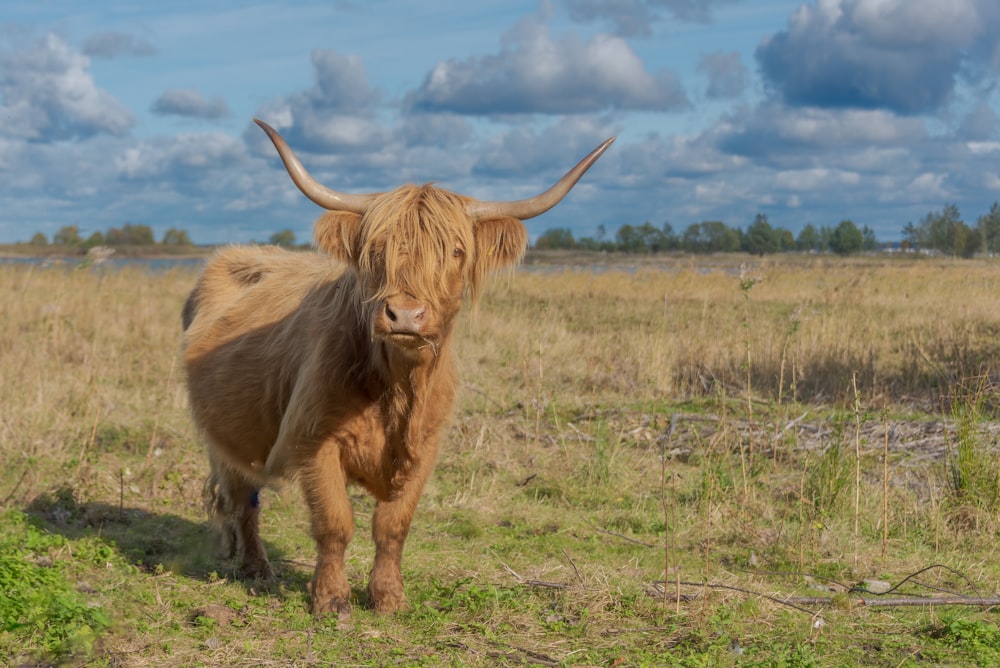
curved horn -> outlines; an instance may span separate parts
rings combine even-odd
[[[366,209],[376,194],[348,194],[339,192],[323,186],[310,175],[281,136],[265,122],[255,118],[254,120],[265,132],[273,143],[293,182],[308,198],[321,207],[335,211],[345,211],[362,214]]]
[[[582,176],[617,138],[611,137],[596,148],[567,173],[554,185],[545,192],[528,199],[504,202],[472,201],[466,208],[467,214],[475,220],[502,217],[510,217],[522,220],[533,218],[551,209],[562,200]]]

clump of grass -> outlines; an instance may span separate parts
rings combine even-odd
[[[9,511],[0,516],[0,630],[0,650],[6,648],[9,657],[25,653],[58,658],[90,651],[101,632],[110,625],[110,616],[104,609],[90,603],[69,581],[64,564],[57,552],[66,546],[66,538],[43,531],[21,512]]]
[[[956,400],[953,410],[955,430],[947,464],[948,500],[954,519],[974,522],[977,526],[995,513],[1000,499],[1000,465],[981,428],[989,419],[983,409],[982,394],[977,393],[970,397]]]
[[[830,444],[807,469],[806,479],[804,487],[806,499],[816,518],[832,516],[840,506],[853,479],[854,468],[843,438],[843,421],[837,419],[834,438]]]
[[[996,624],[952,613],[945,616],[937,623],[927,628],[926,633],[932,641],[933,647],[928,653],[927,659],[933,660],[938,659],[950,664],[956,654],[966,657],[976,666],[994,666],[1000,664],[1000,628]]]

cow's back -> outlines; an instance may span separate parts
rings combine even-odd
[[[310,252],[290,252],[272,246],[223,248],[212,257],[186,303],[182,315],[185,327],[183,352],[193,417],[211,445],[227,461],[244,470],[265,460],[275,437],[297,375],[308,354],[308,342],[302,339],[303,333],[316,330],[316,319],[323,316],[323,307],[337,291],[337,282],[345,270],[325,256]]]

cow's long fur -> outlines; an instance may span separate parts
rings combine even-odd
[[[205,487],[207,507],[223,524],[224,535],[247,576],[270,577],[271,569],[258,532],[258,491],[284,476],[300,480],[310,511],[319,556],[312,584],[313,612],[348,612],[350,591],[343,568],[344,552],[354,531],[346,485],[358,483],[377,499],[371,528],[377,552],[368,587],[370,602],[377,611],[393,611],[405,604],[400,569],[401,552],[419,496],[436,459],[439,442],[452,410],[457,381],[451,346],[452,328],[464,295],[475,298],[487,272],[518,262],[528,241],[523,224],[510,217],[473,222],[465,213],[466,198],[431,186],[406,186],[378,197],[363,215],[329,211],[316,222],[315,239],[322,253],[285,251],[274,247],[230,247],[215,253],[183,308],[184,354],[193,415],[208,444],[212,470]],[[390,308],[420,312],[420,336],[394,336]]]

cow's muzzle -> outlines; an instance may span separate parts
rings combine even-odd
[[[376,332],[398,347],[406,349],[417,349],[429,346],[433,347],[432,340],[429,336],[429,318],[427,306],[417,303],[394,303],[387,300],[383,306]]]
[[[426,318],[427,310],[425,306],[405,307],[398,306],[385,302],[384,312],[390,334],[400,334],[421,335]]]

